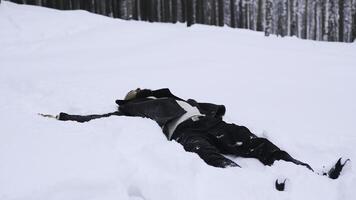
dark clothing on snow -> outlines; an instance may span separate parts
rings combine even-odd
[[[156,121],[166,135],[167,137],[167,123],[182,116],[186,111],[177,104],[176,100],[185,101],[180,98],[175,96],[171,93],[169,89],[161,89],[159,90],[144,90],[140,91],[135,99],[127,101],[125,100],[116,100],[116,102],[119,106],[119,111],[123,113],[123,115],[130,116],[138,116],[152,119],[152,120]],[[188,99],[186,102],[195,107],[204,115],[220,119],[225,113],[225,106],[221,105],[217,105],[209,103],[199,103],[192,99]],[[152,99],[148,97],[154,97],[157,99]]]
[[[265,138],[258,137],[252,133],[246,127],[224,122],[222,118],[225,113],[225,106],[208,103],[199,103],[192,99],[185,101],[196,108],[205,116],[200,116],[194,119],[189,119],[179,124],[173,133],[172,139],[182,144],[186,151],[197,153],[206,163],[212,166],[218,167],[239,166],[234,162],[223,155],[232,155],[242,157],[255,158],[265,165],[272,165],[275,160],[285,160],[299,165],[303,165],[312,170],[309,165],[293,158],[286,152],[281,150],[271,142]],[[146,89],[138,92],[136,98],[129,100],[117,100],[116,102],[119,106],[119,111],[102,115],[89,115],[85,116],[75,115],[69,115],[65,113],[60,113],[59,120],[71,120],[80,122],[84,122],[103,117],[108,117],[112,115],[136,116],[148,118],[156,121],[168,138],[167,124],[187,113],[175,100],[184,101],[184,100],[172,94],[169,89],[151,90]]]

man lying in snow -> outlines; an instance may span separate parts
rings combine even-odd
[[[61,113],[55,117],[59,120],[68,121],[86,122],[95,119],[114,115],[121,116],[129,116],[149,118],[157,122],[162,129],[168,140],[175,140],[181,144],[186,151],[197,153],[207,164],[217,167],[239,167],[241,166],[222,155],[227,154],[249,158],[255,158],[265,165],[271,166],[277,160],[282,160],[306,167],[310,170],[314,171],[309,165],[294,158],[290,155],[265,138],[258,137],[252,133],[247,127],[227,123],[221,119],[225,113],[225,106],[208,103],[200,103],[192,99],[184,100],[172,94],[169,89],[150,90],[148,89],[137,89],[129,92],[126,96],[124,100],[115,100],[119,106],[118,111],[101,115],[88,115],[84,116]],[[342,164],[340,158],[335,166],[328,172],[323,174],[333,179],[338,178],[343,167],[348,160]],[[49,115],[42,115],[48,117]]]

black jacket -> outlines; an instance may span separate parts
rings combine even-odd
[[[163,130],[163,131],[167,136],[168,132],[166,124],[173,120],[178,118],[187,112],[175,101],[177,100],[186,101],[172,94],[169,89],[165,88],[164,89],[154,90],[147,90],[149,89],[142,90],[138,93],[135,99],[131,100],[116,100],[116,102],[119,106],[119,110],[123,115],[130,116],[138,116],[152,119],[152,120],[156,121]],[[199,103],[192,99],[188,99],[186,102],[195,107],[197,107],[200,112],[201,113],[207,116],[221,119],[224,114],[226,109],[224,105],[219,105],[208,103]],[[150,97],[155,97],[155,99],[149,98]]]

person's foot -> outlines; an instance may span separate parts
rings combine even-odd
[[[276,179],[275,184],[275,188],[279,191],[284,191],[285,190],[285,186],[286,182],[287,179],[283,178],[285,179]]]
[[[346,161],[342,163],[342,158],[339,158],[335,165],[331,168],[327,174],[329,178],[333,179],[337,179],[340,175],[340,174],[344,167],[350,159],[346,159]]]

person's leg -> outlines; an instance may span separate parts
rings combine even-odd
[[[281,150],[274,144],[265,138],[260,138],[255,135],[247,128],[243,126],[239,126],[234,124],[229,124],[225,123],[222,123],[211,132],[213,132],[214,140],[220,148],[224,150],[228,154],[232,154],[237,156],[255,158],[257,159],[265,165],[271,166],[276,160],[282,160],[294,163],[294,164],[306,166],[308,169],[312,170],[312,168],[307,164],[293,158],[286,152]]]
[[[193,152],[198,154],[207,164],[215,167],[219,167],[223,168],[228,167],[240,167],[236,163],[227,158],[223,156],[219,150],[213,145],[209,142],[209,141],[205,136],[201,134],[189,133],[183,133],[179,139],[178,140],[179,143],[183,145],[184,149],[189,152]]]
[[[294,158],[289,154],[285,151],[281,150],[274,144],[272,142],[265,138],[254,138],[249,141],[248,145],[248,149],[250,149],[250,156],[256,157],[258,159],[264,164],[269,166],[273,165],[274,162],[278,160],[283,160],[289,162],[291,162],[297,165],[301,165],[304,166],[313,171],[313,169],[306,163],[300,161]]]

